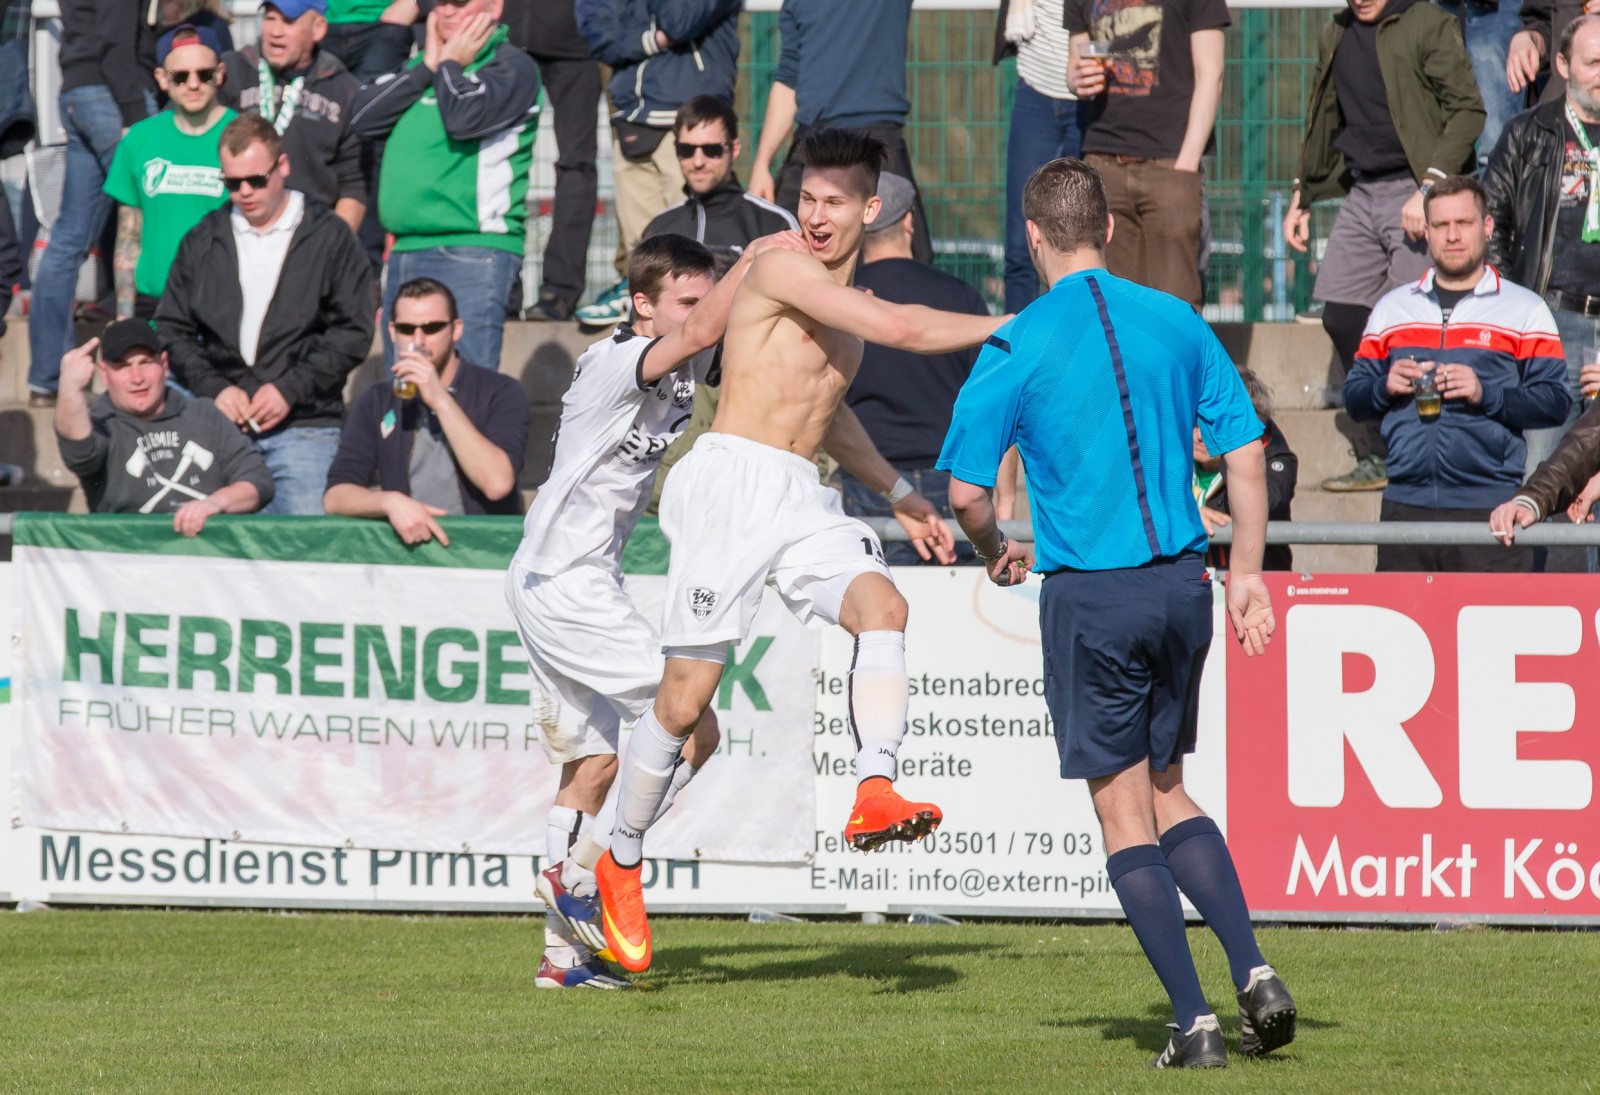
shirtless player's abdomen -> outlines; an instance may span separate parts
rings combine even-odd
[[[822,325],[790,309],[772,315],[773,301],[753,292],[748,300],[742,286],[732,309],[724,350],[722,394],[711,430],[743,437],[814,459],[835,412],[861,362],[862,340]]]

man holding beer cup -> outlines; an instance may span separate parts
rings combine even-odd
[[[388,331],[397,353],[390,381],[373,384],[351,406],[328,477],[322,506],[327,514],[386,519],[407,545],[436,539],[447,548],[450,541],[436,518],[453,514],[521,514],[518,480],[526,453],[532,411],[522,387],[512,378],[464,360],[457,350],[464,328],[454,296],[445,285],[430,278],[415,278],[398,287]]]
[[[1520,487],[1526,450],[1522,431],[1559,424],[1567,414],[1566,362],[1553,316],[1540,296],[1505,279],[1484,261],[1487,240],[1493,228],[1483,187],[1474,177],[1450,176],[1433,186],[1425,201],[1426,239],[1433,266],[1419,281],[1393,289],[1375,305],[1343,391],[1347,411],[1358,421],[1378,420],[1390,454],[1380,519],[1387,521],[1479,522]],[[1530,550],[1485,546],[1379,545],[1378,571],[1527,571],[1533,563]]]

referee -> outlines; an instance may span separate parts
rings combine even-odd
[[[1195,746],[1200,677],[1212,635],[1212,586],[1202,562],[1208,541],[1191,488],[1193,427],[1198,423],[1208,450],[1223,454],[1235,534],[1226,597],[1230,619],[1247,656],[1261,653],[1276,626],[1261,572],[1267,514],[1262,427],[1231,359],[1202,319],[1184,301],[1108,274],[1103,253],[1114,228],[1101,179],[1084,161],[1063,157],[1038,169],[1024,189],[1023,206],[1031,257],[1050,290],[990,337],[959,397],[938,467],[951,472],[950,503],[994,581],[1008,586],[1036,568],[1045,578],[1040,603],[1047,704],[1056,723],[1062,778],[1087,779],[1108,852],[1107,872],[1127,918],[1172,1002],[1175,1024],[1155,1067],[1222,1067],[1227,1063],[1221,1029],[1205,1000],[1188,946],[1179,890],[1188,897],[1226,949],[1240,1007],[1244,1054],[1260,1055],[1293,1040],[1296,1012],[1290,994],[1259,951],[1235,867],[1218,827],[1184,791],[1181,764]],[[1008,541],[998,529],[990,496],[1001,457],[1018,444],[1029,481],[1036,547]]]

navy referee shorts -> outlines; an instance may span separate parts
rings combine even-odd
[[[1162,771],[1195,749],[1201,674],[1213,634],[1213,588],[1200,554],[1185,554],[1133,568],[1102,571],[1060,570],[1045,576],[1041,596],[1041,629],[1047,705],[1055,722],[1061,777],[1088,779],[1114,774],[1147,760],[1155,771]]]

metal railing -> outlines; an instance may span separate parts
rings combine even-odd
[[[1317,545],[1391,545],[1395,544],[1478,545],[1498,543],[1485,524],[1465,522],[1273,522],[1267,525],[1268,544]],[[1592,523],[1577,525],[1542,523],[1518,531],[1516,544],[1529,546],[1600,547],[1600,524]],[[893,518],[866,518],[862,521],[884,541],[903,542],[910,538]],[[1019,520],[1000,522],[1005,535],[1022,540],[1033,539],[1031,522]],[[16,514],[0,513],[0,537],[13,536]],[[1213,545],[1231,544],[1232,529],[1226,526],[1210,537]],[[958,541],[966,542],[967,536],[952,521],[952,531]],[[507,517],[508,522],[522,519]]]

